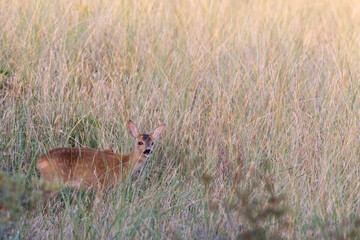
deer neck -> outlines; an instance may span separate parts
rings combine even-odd
[[[128,156],[127,154],[128,158],[128,162],[127,167],[128,165],[128,171],[131,171],[136,163],[141,157],[141,153],[136,151],[135,149],[133,152],[131,152]]]

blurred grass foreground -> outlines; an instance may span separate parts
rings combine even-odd
[[[181,0],[177,1],[157,0],[140,1],[136,0],[58,0],[0,0],[0,181],[0,238],[37,239],[245,239],[342,239],[359,238],[360,190],[359,129],[360,2],[353,0]],[[92,206],[92,192],[63,191],[44,208],[42,201],[44,190],[36,168],[36,160],[48,150],[56,147],[83,146],[129,153],[134,144],[125,124],[132,118],[144,133],[164,121],[167,127],[154,153],[136,181],[129,180],[109,192],[97,208]]]

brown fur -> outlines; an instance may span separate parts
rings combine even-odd
[[[49,151],[38,160],[37,165],[42,177],[48,181],[60,181],[71,187],[86,189],[91,187],[95,187],[101,191],[104,187],[113,186],[125,179],[130,171],[134,173],[145,163],[148,157],[144,152],[146,150],[152,151],[153,141],[160,135],[166,124],[161,125],[149,134],[139,134],[135,124],[129,120],[129,130],[136,140],[136,146],[133,152],[127,155],[116,154],[109,150],[101,151],[90,148],[57,148]],[[145,135],[146,141],[143,140]],[[138,142],[142,142],[141,146]]]
[[[57,148],[51,150],[42,156],[38,161],[37,165],[39,170],[44,178],[49,181],[52,181],[56,179],[61,179],[65,184],[73,186],[80,186],[82,184],[86,187],[92,186],[99,182],[102,185],[112,180],[114,183],[125,176],[129,165],[130,155],[126,155],[122,156],[108,151],[100,151],[89,148]]]

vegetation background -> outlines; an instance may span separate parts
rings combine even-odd
[[[176,1],[158,0],[73,0],[0,0],[0,167],[3,171],[2,190],[14,193],[38,178],[35,162],[49,149],[62,146],[85,146],[128,154],[134,143],[127,129],[127,121],[132,118],[145,133],[165,121],[167,126],[155,152],[136,181],[129,180],[106,195],[104,202],[95,208],[91,203],[92,193],[63,192],[46,210],[40,207],[24,212],[16,219],[9,212],[9,203],[0,202],[0,211],[5,220],[1,224],[4,238],[33,239],[148,239],[258,239],[273,238],[298,239],[303,238],[346,239],[358,237],[360,198],[359,126],[360,3],[355,0],[183,0]],[[33,199],[39,191],[21,191],[19,199]]]

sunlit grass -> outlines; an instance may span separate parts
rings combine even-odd
[[[145,132],[166,121],[167,127],[151,158],[137,181],[123,183],[117,191],[110,192],[100,210],[88,209],[80,198],[77,204],[69,202],[48,212],[37,211],[25,216],[14,229],[11,236],[18,234],[23,238],[78,238],[82,239],[141,238],[235,238],[259,226],[267,231],[267,238],[277,233],[286,238],[324,237],[348,237],[354,231],[359,210],[359,120],[360,4],[354,0],[290,1],[261,0],[249,1],[228,0],[134,1],[87,0],[79,1],[17,0],[0,2],[0,167],[7,172],[36,176],[35,162],[46,150],[61,146],[83,146],[112,150],[118,153],[128,153],[134,144],[125,124],[131,118]],[[259,213],[271,196],[277,196],[276,209],[287,206],[286,214],[258,220],[254,224],[243,211],[253,206],[254,214]],[[203,176],[211,176],[208,183],[203,181]]]

